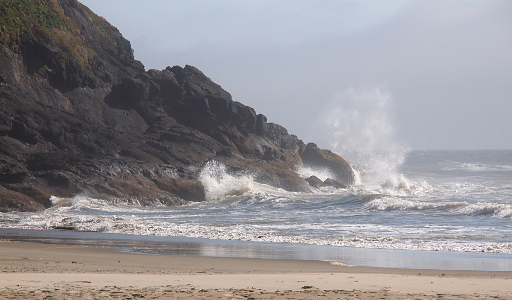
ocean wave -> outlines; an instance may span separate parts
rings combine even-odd
[[[460,207],[464,207],[468,205],[466,202],[425,202],[413,200],[409,200],[393,197],[381,197],[383,198],[376,199],[364,205],[363,208],[368,210],[391,211],[413,211],[436,210],[449,211]]]
[[[255,181],[254,174],[245,171],[239,172],[233,172],[229,171],[226,165],[218,161],[213,160],[206,163],[200,173],[199,180],[204,188],[207,202],[215,202],[228,200],[234,198],[256,196],[293,198],[291,199],[318,197],[337,195],[347,195],[347,190],[328,186],[319,188],[312,188],[310,192],[292,192]],[[321,179],[334,178],[333,174],[328,169],[322,168],[312,168],[299,166],[297,170],[298,174],[304,178],[315,175]]]
[[[232,174],[228,173],[226,165],[220,162],[212,160],[206,163],[200,173],[199,179],[204,188],[207,201],[227,196],[238,195],[243,195],[254,190],[254,179],[252,174],[246,173]]]
[[[327,168],[314,168],[306,166],[301,165],[296,168],[297,175],[298,173],[301,178],[308,178],[312,176],[315,176],[321,180],[324,181],[329,178],[335,178],[335,175]]]
[[[386,195],[408,195],[421,196],[432,193],[435,189],[425,181],[410,183],[409,180],[402,175],[398,176],[393,176],[389,178],[382,186],[383,188],[382,193]]]
[[[388,179],[383,185],[383,187],[389,188],[400,189],[409,189],[410,184],[409,183],[407,179],[402,175],[401,175],[397,177],[393,176],[389,178]]]
[[[348,247],[382,249],[411,250],[464,252],[512,253],[512,243],[483,242],[468,241],[463,238],[445,239],[427,239],[415,237],[403,239],[402,234],[396,233],[392,235],[359,235],[332,237],[324,237],[289,235],[284,235],[278,230],[243,224],[220,226],[200,224],[161,222],[132,215],[116,216],[66,215],[54,215],[41,218],[35,216],[26,219],[15,228],[46,229],[65,227],[70,227],[82,231],[161,236],[178,236],[225,240],[234,240],[258,242],[303,244],[318,245],[327,245],[341,247]],[[391,227],[388,232],[393,232]],[[288,226],[289,230],[294,226]]]
[[[398,176],[391,176],[382,185],[364,184],[351,186],[348,190],[351,194],[363,196],[370,195],[379,195],[383,197],[407,197],[412,196],[419,197],[432,194],[436,189],[425,181],[416,182],[412,183],[402,175]]]
[[[465,201],[459,202],[440,201],[436,202],[410,200],[394,197],[383,197],[381,198],[375,199],[365,204],[363,208],[368,210],[387,211],[419,211],[436,210],[443,211],[448,213],[469,216],[489,216],[499,218],[508,218],[512,219],[512,204],[486,203],[475,203],[471,204]]]
[[[218,161],[213,160],[206,163],[200,173],[199,180],[204,188],[207,201],[222,201],[234,197],[257,195],[266,195],[287,197],[291,197],[301,193],[290,192],[283,189],[270,186],[265,184],[259,183],[254,180],[254,174],[245,171],[237,172],[229,172],[226,165]]]
[[[361,182],[361,179],[357,180],[355,185],[350,186],[346,189],[339,189],[331,186],[327,186],[319,188],[311,188],[310,192],[304,193],[287,191],[280,188],[276,188],[269,185],[256,182],[254,174],[244,171],[228,171],[228,167],[224,164],[218,161],[213,160],[206,163],[200,173],[199,179],[204,188],[207,201],[223,201],[235,197],[246,197],[256,195],[275,197],[300,198],[309,198],[312,196],[320,199],[324,196],[332,197],[334,195],[344,196],[351,195],[361,195],[378,194],[390,196],[420,196],[428,194],[432,192],[434,188],[424,181],[418,182],[411,182],[403,175],[388,175],[387,179],[381,185],[374,182]],[[327,169],[323,168],[313,168],[302,166],[298,166],[296,171],[302,178],[306,178],[310,176],[316,176],[322,180],[329,178],[334,178],[333,174]]]
[[[473,204],[469,204],[456,210],[456,212],[463,215],[472,216],[490,216],[498,218],[508,218],[512,219],[512,204],[484,203],[475,203]]]
[[[51,196],[52,206],[44,211],[44,214],[61,213],[76,211],[86,211],[88,212],[93,211],[115,213],[141,213],[147,211],[142,205],[135,200],[125,201],[118,199],[114,202],[106,200],[93,198],[84,194],[80,194],[71,198],[66,198]],[[153,207],[166,207],[163,204],[159,205],[155,199]]]
[[[294,193],[254,182],[250,176],[238,176],[228,174],[222,165],[215,164],[215,171],[200,175],[208,178],[203,182],[215,191],[209,193],[209,200],[205,202],[193,203],[181,208],[182,212],[185,208],[208,210],[214,207],[221,210],[228,210],[234,213],[241,209],[285,209],[290,212],[301,211],[309,213],[316,213],[330,209],[339,213],[348,209],[352,211],[361,209],[368,211],[437,211],[450,214],[468,216],[487,216],[504,219],[512,219],[512,204],[462,201],[441,201],[418,196],[431,194],[434,188],[425,182],[411,184],[402,176],[390,181],[382,186],[353,186],[348,189],[323,191],[319,190],[314,193]],[[45,211],[44,215],[73,213],[74,212],[103,212],[124,214],[149,212],[146,208],[126,203],[111,203],[107,201],[88,197],[83,194],[72,198],[60,198],[52,196],[53,206]]]
[[[512,165],[496,165],[480,163],[453,163],[449,165],[442,168],[443,170],[450,171],[460,170],[472,172],[487,172],[491,171],[495,172],[506,171],[504,172],[511,171],[512,171]]]

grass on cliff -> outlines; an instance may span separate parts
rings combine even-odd
[[[52,1],[38,0],[0,0],[0,40],[6,42],[17,38],[26,31],[35,27],[51,30],[65,25],[64,21],[55,9],[55,5],[58,4]]]
[[[108,33],[104,30],[101,28],[106,24],[104,23],[108,23],[103,17],[99,16],[92,11],[86,6],[80,3],[78,3],[79,5],[82,9],[87,15],[90,19],[93,25],[98,32],[103,36],[109,39],[110,39],[110,37]]]
[[[70,19],[66,17],[64,11],[57,0],[0,0],[0,43],[8,44],[13,44],[16,49],[16,41],[26,32],[30,30],[36,30],[52,40],[55,46],[58,46],[62,50],[60,56],[62,60],[76,59],[86,70],[90,59],[95,56],[94,51],[86,46],[79,29]]]

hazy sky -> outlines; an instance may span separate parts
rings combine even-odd
[[[280,124],[306,142],[313,141],[321,146],[336,149],[386,149],[397,147],[416,149],[512,149],[512,1],[429,0],[425,1],[396,0],[356,1],[245,0],[187,1],[161,0],[81,0],[84,4],[116,26],[132,44],[137,58],[149,69],[163,69],[167,66],[191,64],[229,92],[235,100],[250,106],[273,122]]]

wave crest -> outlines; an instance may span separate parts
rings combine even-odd
[[[213,160],[206,163],[200,173],[199,179],[204,188],[207,201],[208,200],[218,199],[227,196],[238,196],[246,194],[254,190],[254,175],[244,172],[242,172],[237,174],[228,172],[226,165],[218,161]]]
[[[512,204],[483,203],[476,203],[474,204],[467,205],[457,210],[457,212],[464,215],[473,216],[480,216],[478,215],[486,216],[490,216],[498,218],[512,218]]]
[[[443,210],[447,211],[456,209],[462,207],[469,205],[465,202],[427,202],[408,200],[403,199],[394,197],[382,197],[384,198],[375,199],[364,205],[363,208],[368,210],[391,211],[413,211],[436,210]]]
[[[508,218],[512,219],[512,204],[482,203],[478,203],[470,204],[464,201],[460,202],[438,202],[416,201],[403,199],[396,197],[385,196],[385,197],[374,199],[364,205],[363,208],[368,210],[387,211],[414,211],[437,210],[448,213],[469,216],[489,216],[497,218]]]

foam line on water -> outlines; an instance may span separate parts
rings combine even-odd
[[[448,213],[469,216],[489,216],[497,218],[512,219],[512,204],[486,203],[473,203],[471,204],[465,201],[460,202],[448,201],[441,201],[433,202],[410,200],[394,197],[384,196],[384,197],[372,200],[363,206],[363,209],[383,211],[418,211],[437,210]]]
[[[382,249],[422,250],[435,251],[472,252],[512,253],[512,244],[508,243],[460,241],[454,240],[436,240],[417,238],[403,239],[399,236],[410,234],[404,229],[389,228],[385,230],[380,227],[378,236],[365,235],[329,237],[282,235],[279,227],[269,228],[244,224],[238,224],[219,226],[204,224],[196,224],[167,222],[163,223],[156,220],[148,219],[134,215],[112,216],[72,215],[59,215],[55,214],[48,218],[28,218],[16,228],[27,229],[47,229],[64,226],[74,227],[82,231],[161,236],[177,236],[227,240],[233,240],[262,242],[303,244]],[[459,234],[464,235],[466,231],[470,232],[472,228],[460,228],[464,230]],[[300,227],[294,226],[283,226],[283,230]],[[395,232],[396,235],[383,235],[382,232]],[[436,231],[443,229],[442,227],[432,227],[431,230]],[[353,227],[357,233],[362,224]]]

